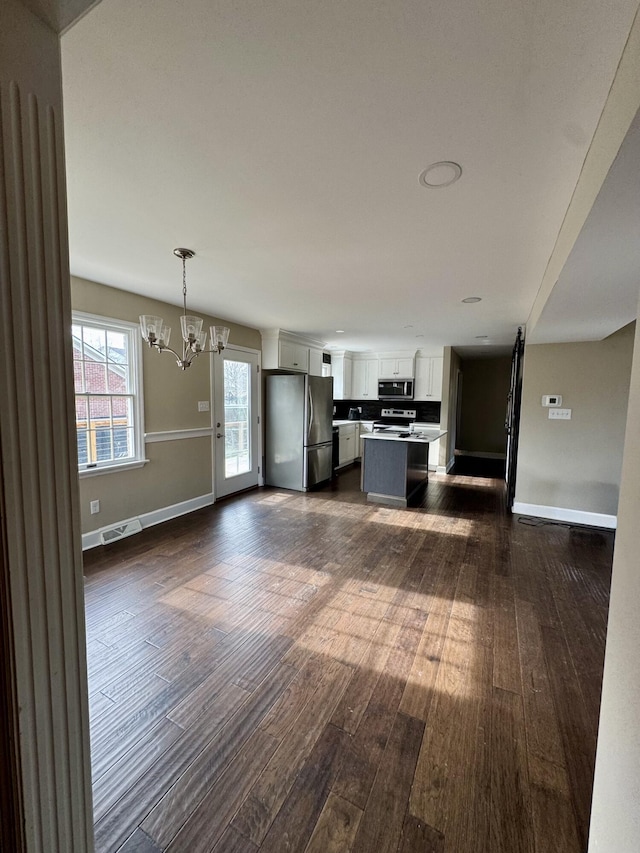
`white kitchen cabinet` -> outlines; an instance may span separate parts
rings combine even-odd
[[[414,357],[381,357],[379,361],[379,378],[384,379],[400,378],[404,379],[413,378],[414,374]]]
[[[443,358],[439,357],[433,357],[417,356],[415,365],[414,401],[441,401],[442,397],[443,367]]]
[[[353,363],[352,384],[351,395],[353,400],[377,400],[378,394],[378,372],[379,366],[377,357],[369,357],[367,358],[354,358]]]
[[[443,439],[439,439],[429,443],[429,449],[428,464],[429,470],[435,471],[439,464],[440,441]]]
[[[352,399],[352,366],[353,360],[351,354],[346,352],[332,352],[332,357],[331,370],[334,381],[333,396],[335,400],[345,400]]]
[[[319,376],[323,376],[323,353],[321,349],[309,348],[309,366],[308,371],[310,375]]]
[[[278,329],[261,330],[262,344],[262,369],[267,370],[281,370],[322,375],[322,343],[311,339],[307,339],[292,332]]]
[[[358,446],[359,442],[359,424],[345,424],[339,426],[339,456],[338,463],[340,467],[354,461],[358,454],[359,450]]]
[[[354,459],[359,459],[361,456],[361,442],[360,438],[362,426],[361,428],[361,422],[357,422],[353,425],[355,426],[354,439]]]
[[[279,342],[279,354],[278,367],[284,369],[288,369],[307,373],[309,369],[309,348],[293,342],[282,339]]]
[[[360,425],[359,456],[362,458],[364,454],[364,447],[365,441],[363,438],[363,436],[374,431],[374,421],[361,421]]]

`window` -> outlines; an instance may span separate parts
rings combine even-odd
[[[225,358],[224,363],[225,456],[225,477],[231,477],[251,471],[250,440],[251,433],[250,422],[250,364]]]
[[[116,468],[137,466],[144,463],[144,438],[142,418],[140,334],[137,324],[73,312],[72,330],[76,426],[79,471],[83,474],[95,473]]]

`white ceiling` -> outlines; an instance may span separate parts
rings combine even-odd
[[[182,270],[171,249],[186,245],[198,253],[188,266],[190,307],[255,327],[282,327],[353,350],[478,345],[480,334],[496,345],[510,343],[529,315],[606,99],[637,7],[638,1],[556,0],[428,3],[423,0],[270,0],[103,0],[62,38],[71,266],[76,275],[179,304]],[[429,190],[419,185],[418,175],[430,163],[446,159],[462,164],[462,178],[448,189]],[[460,303],[467,296],[483,297],[475,306]],[[563,340],[561,327],[551,337]]]

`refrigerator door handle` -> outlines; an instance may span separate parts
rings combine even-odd
[[[311,392],[311,388],[308,384],[308,391],[309,415],[309,419],[307,425],[307,443],[308,445],[314,418],[314,411],[313,396]]]

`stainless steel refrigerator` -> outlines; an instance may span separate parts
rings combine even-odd
[[[332,442],[333,378],[298,374],[293,375],[272,375],[267,377],[266,394],[265,463],[265,481],[267,485],[303,491],[332,477]]]

